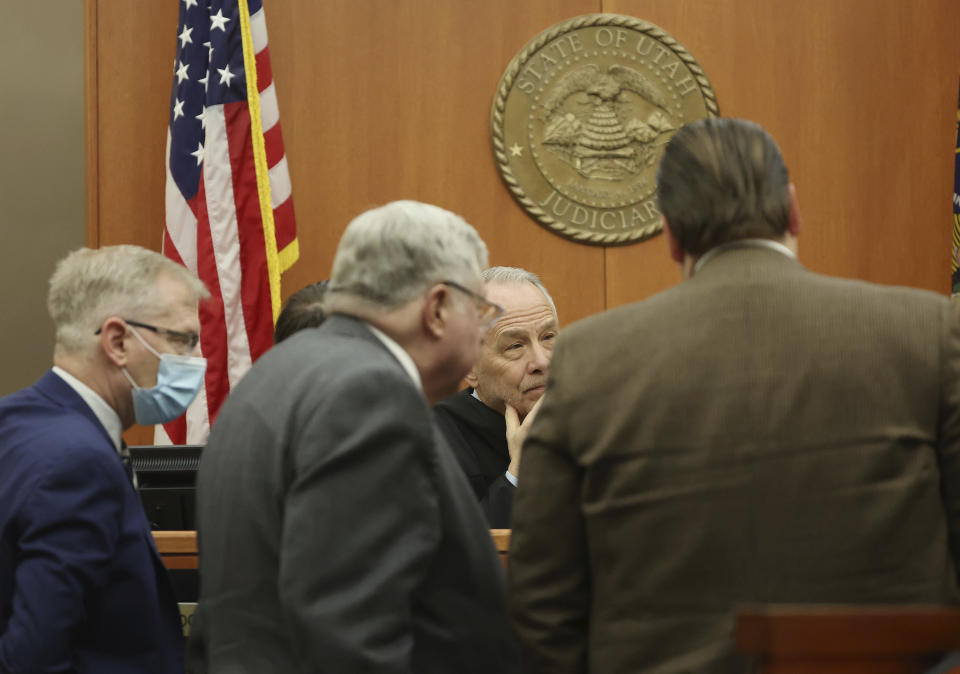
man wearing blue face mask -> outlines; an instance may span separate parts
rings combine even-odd
[[[176,604],[131,477],[120,433],[134,423],[153,424],[172,420],[181,415],[202,386],[206,362],[198,356],[198,302],[209,294],[192,273],[159,254],[132,245],[76,250],[60,262],[50,282],[48,308],[56,328],[54,366],[33,386],[0,399],[0,668],[0,672],[130,672],[183,673],[181,625]]]

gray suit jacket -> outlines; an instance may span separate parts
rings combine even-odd
[[[321,327],[298,334],[264,355],[235,389],[221,411],[204,452],[198,479],[198,517],[201,587],[195,639],[190,649],[194,670],[214,672],[515,672],[519,655],[506,618],[501,568],[482,514],[454,457],[443,443],[424,397],[398,362],[361,321],[334,315]]]
[[[960,516],[960,325],[947,299],[925,291],[880,286],[816,275],[774,250],[749,248],[726,251],[708,262],[694,278],[648,300],[605,313],[567,328],[559,340],[543,405],[524,448],[521,481],[514,508],[510,597],[529,672],[743,672],[748,666],[732,654],[732,608],[744,602],[957,602],[956,564]]]

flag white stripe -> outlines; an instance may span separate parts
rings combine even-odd
[[[242,277],[237,217],[234,204],[233,181],[223,106],[218,105],[207,108],[206,125],[206,142],[203,168],[211,235],[224,310],[224,316],[227,334],[228,378],[232,389],[252,364],[248,338],[242,308]]]
[[[281,204],[285,202],[291,196],[292,188],[285,154],[278,163],[269,169],[268,173],[270,181],[272,209],[276,209]]]
[[[167,139],[165,205],[165,223],[168,234],[173,243],[177,253],[186,267],[195,273],[197,272],[197,258],[196,241],[197,221],[190,207],[171,176],[169,155],[170,151],[170,134],[168,129]]]
[[[210,427],[208,415],[208,405],[207,401],[206,388],[203,386],[197,396],[188,408],[186,414],[186,424],[187,428],[186,441],[187,444],[201,445],[206,443],[209,433]]]
[[[268,45],[268,37],[264,11],[262,7],[250,17],[251,32],[253,41],[254,51],[256,55],[263,50]]]
[[[260,107],[262,128],[265,133],[271,129],[279,122],[279,110],[274,82],[260,93]]]
[[[154,445],[169,445],[173,444],[167,433],[162,425],[159,424],[154,426]]]

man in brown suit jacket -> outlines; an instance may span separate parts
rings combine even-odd
[[[800,220],[795,193],[776,144],[759,126],[742,120],[714,119],[698,121],[678,131],[667,147],[658,174],[658,197],[672,256],[681,265],[685,282],[645,301],[601,314],[569,327],[559,339],[541,409],[524,447],[510,562],[512,613],[524,646],[526,671],[622,673],[745,672],[750,666],[732,652],[732,614],[735,605],[747,602],[958,602],[956,563],[960,528],[960,325],[947,299],[930,292],[832,278],[808,272],[794,259]]]

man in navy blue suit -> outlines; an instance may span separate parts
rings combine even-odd
[[[156,424],[179,417],[202,385],[206,361],[198,357],[198,301],[208,295],[202,283],[183,267],[154,252],[132,245],[76,250],[60,262],[50,282],[48,307],[57,331],[53,366],[35,385],[0,399],[0,672],[183,673],[181,622],[170,586],[133,483],[120,432],[135,423]]]

